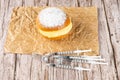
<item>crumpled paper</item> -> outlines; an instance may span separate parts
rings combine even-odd
[[[70,32],[68,36],[60,40],[52,40],[44,38],[39,32],[36,25],[36,19],[38,14],[40,10],[44,8],[45,7],[16,7],[18,8],[14,8],[13,11],[10,22],[7,36],[4,48],[5,53],[16,53],[29,54],[33,54],[35,53],[43,55],[47,53],[57,52],[62,51],[68,51],[80,49],[81,50],[87,49],[91,49],[94,51],[87,53],[82,53],[82,55],[97,55],[99,54],[98,35],[98,23],[97,12],[97,8],[93,7],[59,7],[66,12],[69,17],[71,17],[73,25],[72,31]]]

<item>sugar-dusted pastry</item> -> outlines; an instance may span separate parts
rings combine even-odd
[[[60,39],[64,37],[69,33],[72,28],[72,23],[70,18],[65,12],[60,9],[56,7],[49,7],[45,8],[39,12],[36,23],[40,33],[44,36],[51,39]]]

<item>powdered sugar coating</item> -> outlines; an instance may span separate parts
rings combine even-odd
[[[41,24],[48,28],[52,28],[63,25],[66,19],[66,15],[61,9],[54,7],[50,7],[46,8],[40,11],[39,15],[38,16],[39,20]]]

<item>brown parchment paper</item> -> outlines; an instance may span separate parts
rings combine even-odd
[[[18,8],[14,8],[13,11],[10,22],[7,36],[4,48],[5,53],[15,53],[30,54],[37,53],[42,55],[48,53],[62,51],[66,51],[80,49],[92,49],[93,51],[89,53],[83,53],[81,54],[88,55],[98,55],[99,50],[98,41],[98,24],[97,13],[97,9],[94,7],[76,7],[78,8],[70,7],[61,7],[62,11],[63,10],[71,17],[73,25],[72,31],[70,32],[69,36],[66,37],[60,40],[50,40],[45,38],[39,33],[37,27],[36,29],[36,25],[35,21],[37,17],[39,11],[45,7],[16,7]]]

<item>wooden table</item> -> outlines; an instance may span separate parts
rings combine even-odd
[[[0,80],[120,80],[120,0],[0,0]],[[62,69],[47,67],[40,61],[41,56],[35,57],[32,55],[11,54],[6,54],[3,52],[3,48],[6,36],[7,31],[12,9],[17,6],[72,6],[76,7],[81,6],[96,6],[98,7],[99,29],[99,35],[100,51],[100,55],[106,59],[109,64],[108,66],[100,65],[94,65],[92,71],[88,72],[78,71]]]

